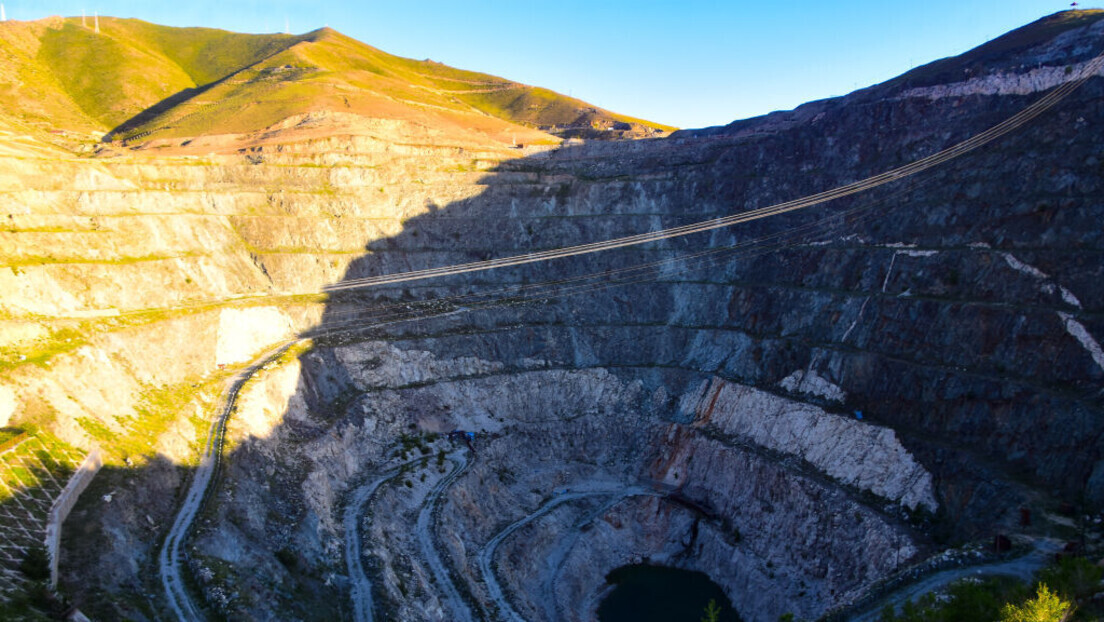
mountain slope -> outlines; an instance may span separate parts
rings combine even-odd
[[[42,45],[36,59],[51,70],[67,93],[86,113],[110,127],[121,124],[155,103],[182,91],[217,80],[295,43],[297,38],[285,35],[240,35],[209,29],[177,29],[149,24],[136,20],[120,20],[105,18],[100,21],[101,33],[85,28],[77,20],[67,20],[61,28],[48,28],[41,38]]]
[[[1077,34],[1104,18],[1104,10],[1077,10],[1056,13],[1011,31],[962,54],[933,61],[882,83],[858,90],[842,97],[809,102],[791,111],[780,111],[756,118],[737,120],[723,126],[679,131],[680,136],[696,136],[750,134],[775,131],[799,123],[806,123],[829,111],[879,101],[888,98],[919,94],[926,89],[937,89],[952,85],[964,86],[968,91],[980,83],[988,84],[977,93],[1028,94],[1054,86],[1072,73],[1075,63],[1083,63],[1102,51],[1089,44]],[[1010,64],[1010,59],[1027,59],[1031,62]]]
[[[1065,33],[1094,23],[1104,17],[1104,10],[1079,10],[1057,13],[1040,19],[1002,35],[961,55],[937,60],[912,70],[888,82],[886,86],[913,88],[953,82],[960,79],[1007,69],[1007,59],[1031,48],[1048,43]],[[1040,57],[1038,62],[1044,62],[1051,59]]]
[[[0,24],[0,54],[5,62],[0,87],[14,104],[7,112],[18,120],[48,123],[54,128],[85,132],[106,131],[110,139],[135,140],[255,132],[292,117],[323,112],[353,113],[365,117],[419,121],[430,126],[481,128],[502,134],[511,125],[605,138],[655,134],[672,128],[612,113],[573,98],[485,74],[455,69],[432,61],[419,61],[393,56],[327,28],[300,35],[247,35],[206,28],[172,28],[132,19],[100,18],[98,33],[89,20],[53,18],[29,23]]]
[[[43,128],[58,128],[85,133],[103,130],[103,125],[86,114],[67,93],[64,86],[49,68],[35,59],[42,45],[41,38],[50,27],[62,27],[59,19],[29,23],[23,23],[11,21],[0,23],[0,94],[5,104],[0,109],[0,121],[8,125],[28,125]]]

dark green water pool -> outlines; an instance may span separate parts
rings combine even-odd
[[[642,565],[630,565],[616,569],[607,576],[607,581],[616,586],[598,607],[599,622],[699,622],[703,619],[708,602],[712,599],[721,610],[717,620],[721,622],[736,622],[740,620],[722,589],[704,573],[660,566]]]

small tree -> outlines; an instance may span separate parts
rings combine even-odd
[[[703,617],[701,618],[701,622],[718,622],[721,610],[714,599],[710,599],[705,608]]]
[[[1016,606],[1010,603],[1004,606],[1001,618],[1002,622],[1064,622],[1072,611],[1071,603],[1062,599],[1055,593],[1050,591],[1046,584],[1039,583],[1035,598],[1030,599],[1020,606]]]

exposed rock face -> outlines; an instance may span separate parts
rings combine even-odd
[[[933,512],[938,509],[930,475],[901,444],[891,429],[866,424],[838,415],[830,414],[814,406],[793,402],[760,390],[716,380],[694,395],[681,406],[692,408],[698,425],[711,424],[724,433],[769,450],[798,457],[837,481],[897,502],[911,509],[921,507]]]
[[[442,593],[439,573],[417,554],[420,538],[431,538],[449,564],[446,577],[464,597],[470,615],[496,617],[512,610],[526,620],[592,620],[606,574],[618,566],[643,559],[706,570],[753,619],[773,619],[787,611],[813,618],[842,603],[919,552],[912,538],[890,515],[838,487],[832,475],[790,466],[737,434],[707,434],[727,410],[760,411],[787,401],[755,391],[759,404],[724,401],[689,425],[663,422],[655,400],[635,373],[615,375],[601,369],[549,369],[539,361],[528,361],[529,369],[510,370],[470,356],[443,360],[427,352],[371,342],[332,351],[360,395],[326,434],[307,432],[322,423],[321,408],[305,407],[292,389],[298,363],[265,374],[244,397],[235,439],[266,429],[279,415],[265,404],[291,404],[279,430],[246,443],[235,461],[222,517],[198,538],[199,571],[229,563],[282,588],[224,601],[226,612],[267,611],[264,617],[303,606],[281,599],[281,592],[299,593],[281,571],[268,577],[265,552],[290,546],[320,573],[341,573],[341,551],[334,544],[346,536],[333,519],[341,512],[338,493],[366,472],[382,473],[400,460],[382,441],[415,428],[421,431],[478,430],[470,463],[430,511],[437,525],[431,535],[414,528],[447,464],[436,453],[453,450],[445,440],[436,441],[406,473],[388,481],[365,507],[363,539],[378,607],[401,619],[456,619]],[[324,353],[307,354],[301,383],[307,387],[328,385],[333,363]],[[295,514],[261,519],[269,497],[300,500]],[[500,541],[495,539],[510,525],[542,512],[561,498],[567,500]],[[291,488],[274,495],[269,483],[288,469]],[[500,590],[489,593],[481,560],[487,561]],[[892,431],[886,433],[868,445],[893,444]],[[211,585],[211,594],[227,594],[230,589]],[[701,393],[695,389],[682,402],[692,401]],[[905,457],[906,467],[926,475]],[[717,391],[740,391],[725,384]]]
[[[277,343],[292,336],[294,332],[292,319],[275,308],[269,307],[254,307],[245,309],[226,309],[220,312],[215,362],[219,365],[247,362],[268,345]]]
[[[147,324],[109,327],[51,359],[52,370],[21,366],[5,378],[22,413],[37,403],[56,411],[60,433],[75,444],[91,444],[84,418],[126,429],[147,385],[212,378],[214,362],[239,362],[288,330],[310,329],[317,338],[310,353],[260,373],[233,416],[223,479],[193,540],[192,572],[209,607],[230,618],[348,618],[366,593],[380,619],[591,619],[609,569],[642,559],[703,570],[720,583],[747,620],[821,616],[933,547],[932,534],[965,539],[1012,526],[1009,512],[1038,494],[1104,503],[1104,353],[1104,253],[1101,178],[1104,80],[1095,76],[1061,104],[1004,139],[918,176],[824,207],[648,245],[552,262],[346,292],[277,309],[200,309]],[[20,269],[0,274],[2,311],[29,326],[39,313],[107,323],[112,310],[173,309],[229,296],[309,294],[328,282],[512,255],[681,225],[808,195],[899,166],[989,128],[1033,101],[1015,88],[984,86],[1060,79],[1093,56],[1103,20],[972,62],[911,77],[789,112],[663,140],[514,151],[470,139],[445,147],[410,126],[372,127],[359,135],[261,143],[246,154],[202,161],[18,162],[0,199],[24,237]],[[156,593],[150,554],[179,474],[161,462],[138,474],[109,506],[89,500],[78,510],[100,555],[73,553],[63,577],[84,604],[137,617],[156,617],[158,604],[126,610],[91,581],[98,558],[111,560],[104,584],[116,594]],[[157,449],[182,458],[199,422],[180,420]],[[139,490],[161,499],[149,520],[135,511]],[[361,543],[364,577],[348,570],[348,543]],[[67,240],[85,262],[49,256],[59,238]],[[477,432],[470,448],[453,430]]]
[[[1087,62],[1063,67],[1050,66],[1032,69],[1022,73],[993,74],[956,83],[909,89],[903,93],[901,97],[916,97],[934,99],[949,97],[963,97],[973,95],[1027,95],[1051,89],[1068,81],[1071,75],[1076,75],[1086,70]]]

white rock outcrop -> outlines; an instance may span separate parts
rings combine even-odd
[[[7,426],[16,411],[18,403],[14,392],[11,388],[4,386],[0,386],[0,427]]]
[[[938,99],[948,97],[961,97],[975,95],[1027,95],[1047,90],[1081,76],[1088,63],[1080,63],[1068,67],[1056,66],[1039,67],[1019,73],[1004,72],[987,75],[959,82],[910,89],[901,94],[905,98],[915,98]],[[1098,67],[1093,75],[1104,75],[1104,69]]]
[[[301,366],[297,359],[258,373],[242,390],[238,400],[235,415],[231,420],[230,437],[239,440],[247,437],[266,438],[271,435],[274,428],[288,419],[301,419],[305,416],[306,408],[305,400],[299,389]]]
[[[800,393],[820,397],[834,402],[841,403],[846,399],[846,393],[838,386],[810,370],[797,370],[782,380],[779,384],[781,388],[792,393]]]
[[[902,445],[893,430],[827,412],[818,407],[790,400],[764,391],[715,378],[710,382],[703,382],[697,391],[684,395],[681,406],[684,412],[693,412],[696,426],[714,426],[723,432],[771,450],[797,456],[835,480],[891,500],[911,509],[921,507],[933,511],[938,508],[931,475]]]
[[[220,311],[216,355],[216,364],[232,364],[250,361],[261,350],[290,337],[293,333],[292,321],[287,315],[275,307],[252,307],[241,309],[228,308]]]

